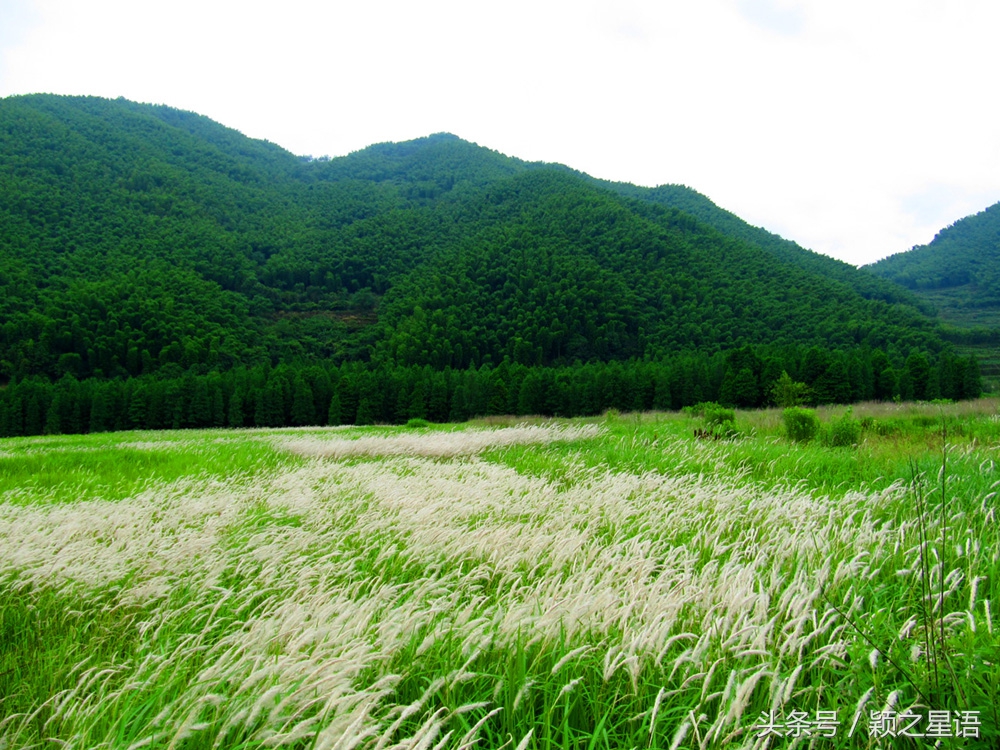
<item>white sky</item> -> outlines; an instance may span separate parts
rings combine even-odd
[[[996,78],[1000,68],[1000,3],[995,0],[508,0],[357,0],[258,2],[254,0],[0,0],[0,96],[40,92],[118,96],[196,111],[255,138],[271,140],[297,154],[340,156],[375,142],[405,140],[444,130],[519,158],[564,163],[594,176],[646,185],[685,183],[748,221],[829,255],[860,265],[929,241],[939,229],[1000,200],[1000,106]]]

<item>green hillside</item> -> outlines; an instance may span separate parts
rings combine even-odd
[[[990,387],[995,391],[1000,385],[1000,202],[974,215],[966,217],[939,232],[929,244],[893,255],[867,267],[872,273],[909,289],[927,306],[935,311],[943,326],[943,334],[963,356],[976,356]]]
[[[402,360],[463,367],[516,354],[543,364],[628,358],[695,347],[712,349],[766,342],[885,345],[889,340],[933,347],[933,328],[912,308],[857,293],[850,285],[786,261],[729,231],[728,236],[684,213],[658,206],[660,192],[629,199],[560,168],[525,164],[446,135],[375,146],[345,158],[307,163],[271,144],[253,141],[197,115],[118,100],[35,96],[10,98],[0,103],[0,199],[4,335],[0,347],[0,369],[7,376],[31,374],[134,375],[170,363],[211,365],[303,356],[352,358],[382,355]]]
[[[935,307],[943,320],[955,326],[966,328],[977,327],[1000,328],[1000,202],[974,215],[962,219],[939,232],[929,244],[890,256],[867,267],[872,273],[906,287]]]
[[[979,392],[974,365],[945,348],[936,327],[905,290],[751,227],[687,188],[648,188],[604,183],[559,165],[522,162],[444,133],[397,144],[378,144],[342,158],[311,160],[246,137],[196,114],[120,100],[37,95],[0,99],[0,385],[17,383],[0,406],[0,435],[129,426],[244,425],[397,419],[428,414],[440,419],[502,410],[560,414],[685,405],[711,398],[742,405],[764,404],[783,369],[807,384],[818,402],[899,396],[962,397]],[[330,406],[341,381],[343,404]],[[448,373],[474,373],[466,383]]]
[[[639,188],[626,184],[616,183],[609,186],[620,192],[683,211],[723,233],[758,247],[782,262],[838,283],[868,299],[877,299],[911,305],[931,314],[933,310],[921,302],[920,298],[894,283],[889,283],[864,269],[859,269],[847,263],[806,249],[764,229],[750,225],[734,214],[719,207],[705,196],[690,188],[678,185],[662,185],[652,189]]]

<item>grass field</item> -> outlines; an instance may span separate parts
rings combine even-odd
[[[786,439],[779,411],[736,413],[735,429],[723,439],[696,438],[702,420],[681,414],[610,415],[589,420],[489,420],[458,426],[126,433],[0,440],[0,748],[490,748],[935,747],[997,747],[1000,656],[993,617],[1000,567],[995,494],[1000,484],[1000,402],[987,400],[953,405],[859,405],[852,410],[861,434],[856,445],[833,448],[823,434],[807,444]],[[842,407],[818,413],[825,426],[843,417]]]

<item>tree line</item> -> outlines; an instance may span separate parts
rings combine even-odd
[[[500,414],[565,416],[596,415],[613,408],[621,411],[674,410],[708,401],[744,408],[756,408],[780,402],[779,383],[795,383],[799,401],[812,405],[873,400],[968,399],[982,395],[979,368],[974,356],[961,357],[946,348],[939,356],[915,349],[906,354],[861,348],[847,351],[799,347],[769,348],[748,346],[717,354],[687,353],[655,361],[637,360],[556,367],[527,366],[505,358],[500,364],[461,369],[379,365],[358,362],[244,367],[198,374],[192,370],[180,376],[77,380],[70,372],[56,381],[34,376],[12,382],[0,392],[0,437],[141,429],[232,428],[357,424],[400,424],[416,418],[439,422],[460,422],[475,417]]]

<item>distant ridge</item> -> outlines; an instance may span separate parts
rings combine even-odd
[[[937,308],[944,320],[961,327],[985,326],[1000,329],[1000,202],[974,215],[968,216],[941,230],[929,244],[893,255],[867,267],[872,273],[906,287]]]

